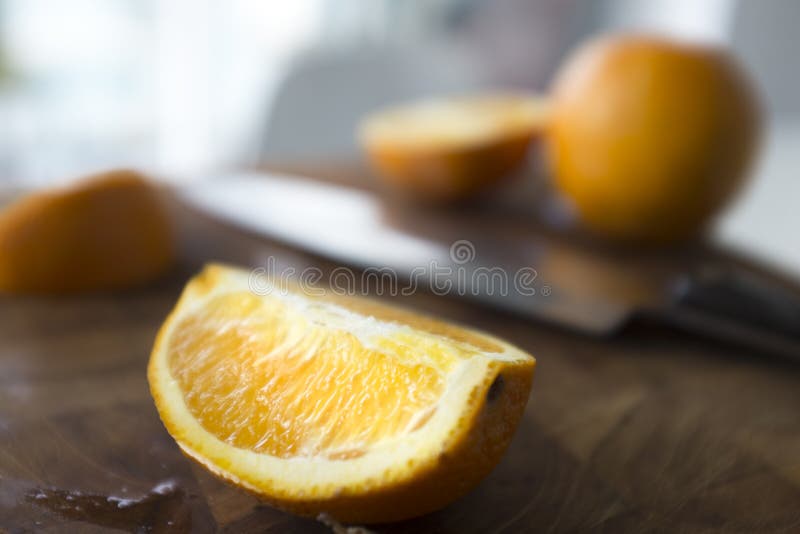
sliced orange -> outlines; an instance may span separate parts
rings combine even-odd
[[[378,112],[367,117],[360,126],[359,137],[378,175],[394,188],[424,200],[440,202],[456,201],[474,196],[507,177],[523,165],[530,148],[531,142],[543,133],[547,116],[547,105],[543,97],[524,95],[489,94],[480,96],[441,99],[414,103]]]
[[[121,288],[144,283],[162,274],[172,263],[174,256],[173,238],[168,215],[156,188],[140,175],[132,171],[113,171],[89,177],[72,186],[33,193],[18,200],[0,212],[0,291],[20,293],[61,293]]]
[[[283,509],[305,515],[325,513],[341,521],[370,523],[404,519],[436,510],[468,491],[494,467],[507,447],[525,407],[536,361],[520,350],[494,337],[356,297],[310,296],[300,291],[260,283],[258,296],[250,290],[248,272],[220,266],[209,266],[190,282],[159,333],[149,363],[148,376],[155,403],[166,428],[186,454],[222,478]]]

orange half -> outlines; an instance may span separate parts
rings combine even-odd
[[[470,97],[454,97],[413,103],[377,112],[366,117],[360,125],[358,135],[375,171],[389,186],[419,199],[436,202],[452,202],[474,197],[511,175],[523,166],[533,141],[541,136],[546,126],[549,107],[545,98],[535,95],[489,94]]]

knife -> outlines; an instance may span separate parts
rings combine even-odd
[[[534,225],[523,225],[476,213],[417,210],[387,202],[371,193],[298,176],[252,172],[213,177],[178,190],[178,198],[189,206],[238,227],[273,238],[321,256],[383,277],[396,275],[395,288],[406,290],[417,288],[469,298],[486,305],[595,336],[612,336],[637,317],[653,320],[712,337],[800,360],[800,297],[795,292],[758,273],[695,251],[626,251],[603,249],[595,244],[567,239]]]

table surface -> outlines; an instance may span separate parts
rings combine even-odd
[[[402,523],[370,527],[377,532],[621,532],[661,531],[800,532],[800,367],[758,354],[647,325],[633,326],[612,340],[591,339],[452,299],[419,293],[394,299],[400,304],[486,330],[517,344],[538,358],[537,376],[525,416],[503,461],[473,492],[438,513]],[[0,532],[104,532],[109,530],[167,532],[329,532],[329,525],[279,512],[220,482],[183,457],[162,426],[149,394],[144,370],[155,333],[178,296],[185,280],[209,259],[254,265],[271,255],[288,264],[332,267],[327,262],[198,216],[176,205],[182,248],[180,265],[167,277],[146,288],[115,293],[54,298],[0,296]]]

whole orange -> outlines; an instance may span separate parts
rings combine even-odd
[[[628,241],[673,241],[697,235],[741,187],[756,151],[759,129],[759,109],[751,84],[732,56],[720,47],[683,43],[664,38],[627,35],[601,38],[583,46],[565,63],[554,84],[551,124],[547,142],[549,159],[558,189],[573,203],[582,222],[597,234]]]

